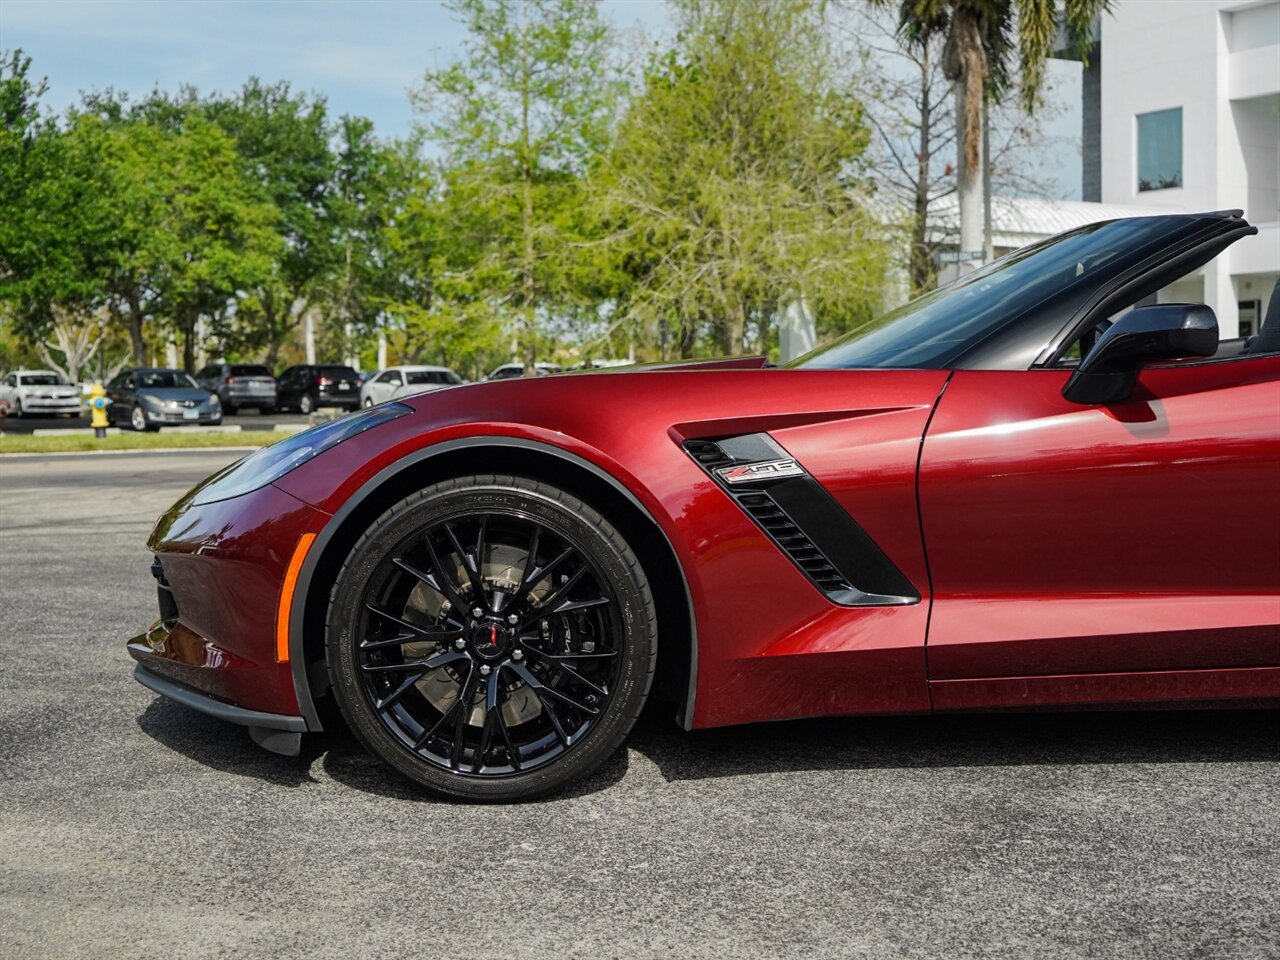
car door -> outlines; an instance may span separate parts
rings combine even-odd
[[[923,442],[919,475],[920,509],[934,598],[927,643],[928,667],[935,709],[1018,705],[1029,701],[1075,703],[1248,695],[1259,669],[1280,664],[1280,361],[1277,355],[1151,366],[1142,372],[1131,400],[1107,405],[1079,405],[1061,397],[1069,370],[955,371],[942,396]]]
[[[296,405],[297,399],[295,391],[296,380],[295,375],[297,367],[290,367],[281,372],[277,380],[277,396],[278,404],[283,407],[291,407]]]
[[[375,403],[381,403],[394,396],[396,389],[403,384],[403,377],[401,371],[393,369],[386,371],[377,378],[374,383],[373,398]]]
[[[133,375],[132,371],[126,371],[114,378],[106,388],[107,397],[111,401],[107,408],[108,418],[111,422],[128,419],[132,405]]]

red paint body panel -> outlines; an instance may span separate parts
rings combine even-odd
[[[411,401],[421,412],[346,441],[341,448],[352,475],[336,478],[328,456],[303,466],[277,482],[281,488],[331,514],[377,471],[415,450],[451,439],[481,435],[516,437],[550,443],[587,460],[622,482],[644,505],[671,540],[688,582],[696,615],[699,653],[693,726],[704,727],[790,717],[866,712],[927,712],[923,649],[929,604],[912,479],[924,425],[948,373],[943,371],[676,370],[496,382],[437,392]],[[680,447],[683,438],[769,431],[821,480],[850,491],[861,482],[869,488],[856,516],[926,597],[920,604],[896,608],[839,608],[823,596]],[[849,454],[832,459],[828,443]]]
[[[936,709],[1280,696],[1278,671],[1280,660],[1280,441],[1280,357],[1147,370],[1137,400],[1107,408],[1072,405],[1059,396],[1066,372],[780,370],[720,366],[501,381],[443,390],[407,400],[416,412],[360,433],[252,494],[201,507],[180,500],[153,536],[182,617],[177,641],[158,654],[176,678],[245,707],[276,713],[299,713],[289,665],[274,663],[276,604],[290,555],[302,532],[322,530],[364,484],[408,455],[451,440],[498,437],[538,441],[582,458],[627,488],[666,534],[688,583],[697,629],[695,727],[831,714],[924,712]],[[919,604],[842,608],[824,596],[681,447],[682,440],[768,431],[854,518],[920,593]],[[317,585],[304,603],[325,603],[328,585]]]
[[[949,384],[924,442],[919,482],[921,509],[935,596],[928,647],[930,679],[1279,665],[1280,653],[1280,356],[1146,369],[1132,401],[1107,407],[1074,405],[1060,397],[1065,371],[994,372],[958,371]]]
[[[185,497],[159,521],[148,545],[160,557],[166,577],[179,608],[180,622],[158,649],[132,651],[150,669],[234,704],[266,712],[295,715],[299,712],[289,663],[276,663],[275,629],[280,588],[296,543],[303,532],[319,529],[325,518],[318,510],[269,485],[241,497],[195,507]]]

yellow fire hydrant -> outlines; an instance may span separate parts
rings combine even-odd
[[[94,429],[96,438],[101,439],[106,437],[106,430],[109,425],[109,420],[107,414],[107,408],[112,402],[106,395],[103,386],[100,381],[95,381],[89,391],[89,398],[87,402],[91,415],[91,424]]]

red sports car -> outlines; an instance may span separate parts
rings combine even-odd
[[[262,746],[296,754],[302,734],[344,721],[373,754],[430,790],[455,798],[512,801],[574,782],[620,746],[648,697],[669,701],[686,729],[824,715],[1217,703],[1276,706],[1280,690],[1280,291],[1258,336],[1221,342],[1211,308],[1158,301],[1157,292],[1254,230],[1236,211],[1120,220],[1087,226],[1019,251],[779,369],[758,358],[481,383],[380,405],[314,428],[246,457],[195,487],[160,520],[152,536],[161,619],[129,644],[139,682],[182,703],[245,726]]]

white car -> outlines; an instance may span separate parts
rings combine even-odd
[[[524,367],[522,363],[508,363],[495,368],[485,379],[490,380],[497,380],[518,378],[524,375]],[[559,373],[562,368],[554,364],[539,362],[535,364],[536,375],[541,376]]]
[[[10,416],[37,415],[62,415],[77,416],[82,412],[80,387],[67,382],[61,375],[49,370],[19,370],[9,373],[0,383],[0,404]]]
[[[392,399],[419,394],[463,383],[460,376],[447,367],[415,365],[387,368],[365,381],[360,390],[362,407],[369,407]]]

